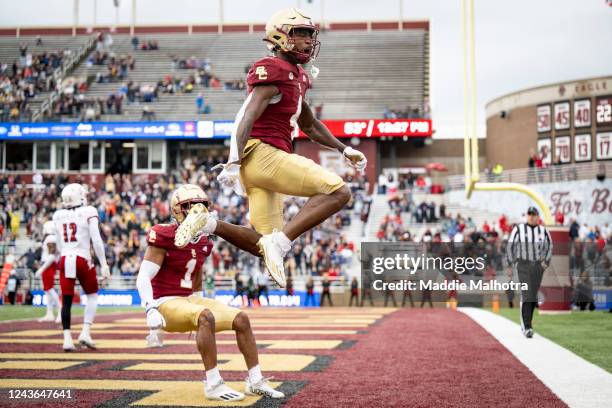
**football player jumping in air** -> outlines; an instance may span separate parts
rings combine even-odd
[[[61,306],[58,294],[54,287],[56,273],[58,265],[58,258],[56,250],[57,245],[54,222],[48,221],[43,224],[43,236],[41,262],[40,266],[35,273],[35,278],[42,278],[43,289],[47,297],[47,310],[45,316],[37,320],[40,322],[52,322],[61,323]],[[54,317],[53,309],[57,310],[57,316]]]
[[[339,211],[350,199],[351,194],[341,177],[325,169],[311,160],[293,153],[292,136],[300,129],[313,141],[342,153],[352,166],[362,172],[367,164],[366,157],[360,152],[341,143],[312,112],[305,100],[306,91],[311,85],[309,77],[301,66],[316,58],[320,43],[317,39],[318,29],[303,11],[291,8],[276,13],[266,25],[265,41],[273,56],[263,58],[254,63],[247,76],[248,95],[237,115],[232,134],[229,158],[218,178],[220,183],[248,196],[251,225],[262,235],[258,246],[271,276],[280,287],[285,287],[284,258],[296,238]],[[186,245],[205,223],[207,216],[200,210],[180,225],[176,242],[178,246]],[[283,195],[310,197],[299,213],[283,226]]]
[[[61,193],[63,208],[56,211],[53,216],[58,248],[61,254],[59,265],[62,300],[61,318],[63,327],[64,339],[63,347],[64,351],[71,351],[75,349],[71,335],[71,310],[74,294],[74,289],[77,278],[87,298],[82,330],[78,338],[79,344],[93,349],[97,348],[90,335],[90,329],[95,317],[97,306],[98,281],[95,268],[91,261],[91,244],[100,264],[102,278],[107,280],[110,276],[110,271],[105,256],[104,244],[100,234],[97,209],[87,205],[87,192],[84,187],[79,184],[74,183],[66,186]]]
[[[147,235],[148,245],[137,278],[137,287],[142,301],[146,309],[146,322],[151,331],[147,340],[151,344],[160,330],[185,333],[195,331],[197,348],[201,355],[206,372],[204,392],[207,399],[222,401],[238,401],[244,399],[244,394],[225,385],[217,367],[217,354],[215,332],[234,329],[238,346],[245,359],[248,370],[244,392],[249,395],[263,395],[273,398],[283,398],[284,394],[269,386],[259,367],[257,347],[248,317],[245,313],[212,299],[202,297],[202,279],[201,268],[205,258],[211,254],[212,243],[205,234],[214,233],[242,249],[261,257],[256,243],[262,236],[251,229],[222,222],[208,216],[202,231],[197,233],[184,247],[177,247],[174,242],[177,229],[183,223],[193,207],[208,207],[208,197],[199,186],[186,184],[178,188],[171,197],[171,210],[176,223],[154,225]]]

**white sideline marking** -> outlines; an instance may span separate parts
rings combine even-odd
[[[536,333],[532,339],[528,339],[523,336],[519,325],[506,318],[482,309],[481,308],[457,308],[480,325],[504,346],[564,402],[571,407],[612,407],[612,374],[582,358],[548,339],[537,334],[537,326]]]

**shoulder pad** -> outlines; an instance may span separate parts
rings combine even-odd
[[[266,57],[255,62],[247,74],[247,83],[252,86],[278,83],[278,82],[290,80],[289,76],[289,72],[283,64],[283,61],[275,57]]]
[[[157,224],[150,229],[147,235],[147,243],[152,246],[154,246],[165,249],[169,249],[174,248],[174,236],[176,228],[175,224]]]

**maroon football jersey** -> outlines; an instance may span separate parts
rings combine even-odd
[[[211,252],[212,244],[206,236],[201,236],[193,241],[183,248],[177,248],[174,244],[175,233],[178,226],[177,224],[159,224],[152,227],[147,236],[147,241],[149,245],[161,248],[166,250],[166,254],[160,269],[157,274],[152,280],[153,295],[154,299],[166,296],[189,296],[193,291],[193,281],[196,274],[200,273],[204,260]]]
[[[311,86],[310,79],[303,68],[292,64],[277,57],[265,57],[254,63],[247,76],[248,91],[249,95],[256,85],[275,85],[281,93],[273,99],[253,125],[250,136],[292,154],[292,134],[297,128],[297,121],[301,112],[301,104],[305,97],[306,91]]]

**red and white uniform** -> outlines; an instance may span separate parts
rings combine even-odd
[[[265,57],[255,62],[248,73],[247,78],[247,84],[248,96],[236,117],[230,150],[229,162],[235,161],[238,156],[237,147],[235,142],[238,125],[242,119],[246,107],[250,101],[254,87],[261,85],[275,85],[281,93],[274,97],[258,119],[254,122],[250,137],[258,139],[288,153],[293,153],[292,138],[298,131],[297,121],[301,113],[301,106],[307,91],[311,86],[311,81],[305,70],[300,65],[294,65],[277,57]]]
[[[97,210],[91,206],[83,206],[69,209],[60,209],[53,214],[53,221],[55,225],[58,245],[61,255],[59,263],[61,291],[63,295],[73,295],[75,282],[77,278],[86,294],[96,293],[98,289],[96,270],[91,259],[91,241],[95,240],[96,257],[104,259],[104,248],[100,236]]]
[[[48,249],[48,244],[50,243],[57,244],[56,235],[47,235],[44,239],[42,245],[42,251],[41,260],[43,263],[48,265],[43,271],[41,277],[43,284],[43,290],[47,291],[53,288],[56,274],[58,267],[58,258],[57,253],[50,253]]]
[[[193,292],[193,283],[194,273],[199,273],[206,258],[210,255],[212,248],[212,242],[204,235],[199,236],[183,248],[177,248],[173,241],[178,224],[159,224],[152,227],[147,236],[148,245],[167,250],[164,260],[159,270],[151,282],[153,290],[153,299],[157,300],[159,304],[176,296],[190,296]]]

